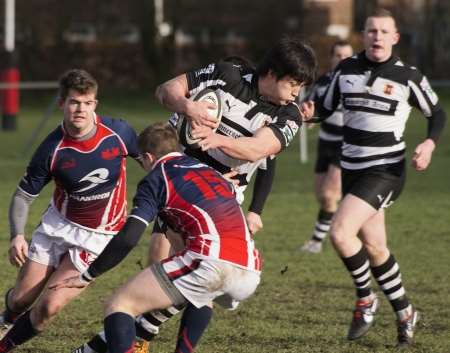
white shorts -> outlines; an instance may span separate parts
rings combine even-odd
[[[174,255],[158,264],[152,265],[151,269],[158,279],[162,287],[173,301],[175,305],[180,304],[178,299],[177,292],[181,293],[181,295],[195,306],[199,308],[208,304],[213,301],[225,308],[231,310],[235,309],[239,303],[252,295],[255,291],[260,281],[260,272],[251,271],[230,263],[204,257],[192,251],[186,251]]]
[[[80,272],[84,272],[88,267],[103,250],[114,235],[95,232],[75,225],[62,217],[51,205],[44,214],[40,223],[33,233],[31,243],[28,254],[29,259],[38,263],[54,267],[58,267],[62,258],[65,253],[69,253],[71,260],[74,265]]]

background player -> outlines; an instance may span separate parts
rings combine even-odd
[[[97,81],[86,71],[75,69],[67,72],[60,78],[60,106],[63,112],[63,122],[45,138],[36,151],[29,164],[26,172],[19,184],[10,204],[11,242],[9,253],[11,263],[21,267],[15,286],[6,293],[5,300],[6,308],[0,319],[6,334],[0,342],[0,352],[6,352],[23,343],[42,331],[51,318],[55,315],[70,301],[81,293],[82,289],[74,288],[57,291],[45,289],[46,283],[53,283],[83,272],[124,224],[127,211],[126,194],[126,156],[138,157],[136,134],[124,121],[99,116],[94,112],[97,105]],[[36,198],[47,183],[54,179],[55,189],[50,204],[38,226],[33,233],[30,248],[25,239],[25,226],[31,202]]]
[[[149,310],[162,309],[188,302],[200,308],[215,300],[229,309],[235,308],[237,302],[248,298],[255,290],[260,280],[261,261],[250,234],[242,211],[235,197],[233,186],[216,171],[195,159],[178,153],[178,141],[175,130],[170,125],[158,123],[146,128],[139,136],[139,148],[143,156],[143,165],[150,173],[139,183],[132,212],[122,230],[108,245],[103,252],[82,275],[73,277],[53,286],[57,289],[66,286],[80,288],[87,286],[89,282],[120,262],[136,244],[148,224],[158,215],[183,238],[185,245],[184,250],[144,270],[117,290],[106,306],[104,323],[109,353],[130,352],[133,346],[136,332],[134,322],[136,316]]]
[[[323,109],[318,116],[330,115],[338,106],[341,99],[344,118],[344,136],[341,163],[344,196],[333,219],[330,232],[332,243],[352,277],[356,288],[357,300],[353,318],[348,334],[348,340],[356,339],[367,333],[373,322],[373,318],[378,306],[378,300],[371,288],[370,277],[371,272],[389,301],[397,317],[398,339],[399,346],[411,346],[419,314],[406,297],[398,264],[387,246],[384,209],[397,199],[403,187],[405,179],[405,143],[402,137],[406,122],[413,106],[421,110],[428,121],[427,138],[415,148],[412,164],[417,171],[425,170],[429,166],[435,145],[445,124],[446,115],[438,103],[438,98],[424,75],[418,70],[405,64],[392,54],[393,46],[400,40],[395,21],[390,12],[383,10],[378,10],[366,19],[363,40],[365,50],[356,56],[342,61],[338,66],[323,101]]]
[[[333,215],[337,209],[339,201],[341,197],[341,181],[340,158],[342,143],[342,131],[343,119],[341,107],[335,110],[331,116],[321,123],[319,133],[319,137],[317,147],[317,157],[315,167],[315,194],[320,206],[312,237],[299,250],[314,253],[319,253],[322,249],[322,243],[328,233]],[[330,59],[331,69],[334,70],[341,60],[353,55],[353,49],[349,42],[345,41],[338,41],[332,45]],[[331,81],[333,70],[318,78],[308,98],[316,102],[325,92],[327,87]]]

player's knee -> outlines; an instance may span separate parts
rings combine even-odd
[[[49,299],[45,299],[39,303],[33,308],[32,323],[34,328],[38,331],[43,331],[48,323],[61,309],[63,305],[57,302],[53,301]]]
[[[325,190],[322,194],[320,198],[320,202],[322,209],[328,212],[334,212],[337,210],[339,199],[340,201],[340,193],[334,190]]]
[[[137,316],[138,313],[134,310],[134,306],[132,302],[128,300],[123,296],[119,294],[121,293],[116,293],[107,300],[104,306],[104,313],[105,317],[115,312],[120,312],[127,313],[133,316]]]
[[[330,238],[332,242],[335,247],[340,248],[346,244],[346,235],[345,228],[343,224],[339,222],[333,222],[330,229]]]
[[[386,245],[387,244],[375,243],[369,243],[365,242],[364,245],[367,251],[369,258],[372,262],[379,262],[380,259],[384,259],[383,260],[389,256],[389,251]]]
[[[60,301],[54,298],[46,298],[42,300],[42,301],[38,306],[37,304],[38,316],[42,322],[46,322],[54,316],[62,309],[63,305]]]

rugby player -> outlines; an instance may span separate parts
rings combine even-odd
[[[21,268],[15,284],[5,295],[5,309],[0,318],[3,339],[0,342],[0,352],[7,352],[29,340],[42,331],[50,320],[67,304],[81,293],[82,289],[76,288],[57,291],[49,290],[46,285],[71,277],[84,271],[125,223],[127,211],[126,192],[126,156],[138,159],[137,139],[135,131],[124,121],[96,115],[98,85],[95,79],[84,70],[74,69],[64,73],[59,82],[60,107],[63,113],[63,122],[47,136],[34,153],[26,172],[19,184],[10,205],[11,245],[9,251],[10,262]],[[56,183],[52,199],[39,224],[33,232],[30,247],[25,238],[25,227],[31,203],[52,179]]]
[[[393,203],[401,193],[405,180],[406,165],[403,132],[412,107],[418,108],[427,119],[428,127],[426,138],[416,146],[411,165],[418,171],[423,171],[429,166],[434,149],[445,124],[446,115],[427,79],[419,70],[406,64],[393,54],[393,46],[398,43],[400,37],[392,13],[380,8],[366,19],[363,35],[364,51],[341,62],[336,69],[318,114],[324,117],[333,113],[341,101],[344,118],[343,146],[341,158],[343,198],[333,218],[330,231],[331,241],[353,279],[356,289],[357,299],[353,317],[348,334],[348,339],[353,340],[363,336],[371,327],[379,302],[371,287],[371,272],[397,316],[398,344],[401,348],[413,344],[414,334],[419,317],[419,313],[406,296],[398,263],[387,246],[384,209]]]
[[[341,197],[341,181],[340,158],[342,143],[342,133],[343,117],[340,107],[324,121],[320,124],[319,137],[317,147],[317,154],[315,168],[315,194],[320,206],[312,236],[299,250],[312,253],[317,253],[321,252],[323,242],[329,231],[333,215],[337,209],[339,201]],[[334,70],[341,60],[353,55],[353,49],[349,42],[345,41],[337,41],[332,45],[330,59],[331,69]],[[316,101],[324,94],[329,83],[330,83],[333,71],[329,72],[321,76],[315,83],[307,99]]]
[[[314,102],[303,102],[300,108],[295,104],[300,88],[313,82],[317,64],[315,55],[311,48],[293,38],[283,38],[269,50],[255,69],[232,61],[220,61],[178,76],[164,83],[157,88],[156,95],[161,104],[175,113],[169,122],[175,127],[180,113],[197,126],[193,133],[202,140],[202,148],[196,150],[185,145],[184,153],[201,161],[223,174],[234,170],[239,184],[237,188],[238,200],[242,202],[243,192],[256,169],[266,169],[265,163],[273,163],[275,155],[281,152],[290,144],[298,130],[302,118],[311,118],[314,112]],[[207,305],[200,309],[188,304],[181,321],[180,332],[186,332],[177,342],[177,352],[191,352],[196,345],[212,316],[212,309]],[[136,327],[139,337],[149,340],[157,333],[161,324],[179,312],[182,307],[172,307],[166,310],[143,314],[137,318]],[[212,133],[211,127],[216,126],[216,121],[209,116],[207,102],[196,102],[188,99],[207,87],[218,91],[224,108],[221,122],[216,133]],[[151,241],[150,262],[156,263],[167,256],[169,248],[167,237],[171,237],[171,231],[166,231],[165,227],[156,220]],[[77,353],[105,353],[107,348],[104,339],[104,333],[100,333],[86,343],[72,352]],[[254,191],[254,197],[259,198],[258,205],[247,214],[247,222],[252,232],[256,232],[252,224],[262,223],[260,219],[262,193]],[[267,177],[258,179],[258,175],[255,183],[262,183],[261,187],[267,191],[271,183],[267,182]],[[177,242],[178,237],[174,237],[172,243]]]
[[[183,239],[184,249],[172,256],[143,270],[115,292],[106,305],[104,322],[108,353],[124,353],[133,351],[135,336],[135,317],[150,310],[162,310],[188,302],[200,309],[214,300],[226,308],[232,309],[241,301],[252,295],[260,281],[261,260],[248,229],[244,215],[236,199],[233,186],[217,171],[196,159],[178,152],[178,140],[176,130],[167,124],[156,123],[145,129],[139,136],[138,142],[144,168],[150,172],[139,184],[134,199],[131,214],[121,231],[106,247],[104,251],[83,274],[62,281],[51,287],[59,291],[63,288],[84,288],[94,279],[121,262],[138,242],[148,224],[158,215]]]

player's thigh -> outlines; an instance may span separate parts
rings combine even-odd
[[[181,251],[185,248],[185,244],[183,239],[180,234],[174,231],[170,228],[168,228],[166,234],[167,239],[168,239],[171,246],[170,254],[168,255],[171,255],[177,252]]]
[[[22,305],[29,306],[35,301],[42,291],[48,279],[54,270],[53,266],[46,265],[27,259],[27,260],[20,270],[15,284],[13,294],[11,298],[13,303],[17,303],[20,307]]]
[[[164,309],[174,304],[172,300],[161,286],[158,280],[151,269],[148,267],[136,275],[115,291],[111,298],[107,302],[105,310],[105,317],[114,312],[125,312],[131,315],[136,316],[143,313],[157,309]]]
[[[357,236],[357,234],[361,228],[377,211],[370,204],[358,197],[352,194],[347,194],[340,203],[338,209],[333,218],[331,229],[332,234],[337,232],[342,233],[349,237],[352,236]]]
[[[326,174],[324,177],[323,186],[323,190],[328,190],[332,192],[337,195],[340,195],[342,186],[341,185],[341,169],[340,167],[333,164],[330,164],[330,165]]]
[[[51,276],[45,289],[35,306],[40,315],[47,317],[55,314],[60,310],[74,298],[78,296],[85,288],[61,288],[56,290],[52,289],[48,289],[48,286],[74,276],[78,276],[80,273],[73,263],[69,255],[67,253],[63,258],[57,269],[55,271]]]
[[[152,233],[150,240],[148,254],[148,264],[151,264],[159,262],[163,259],[168,257],[170,253],[171,244],[167,238],[165,233]]]

